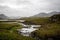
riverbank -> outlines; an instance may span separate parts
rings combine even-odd
[[[21,29],[23,27],[19,24],[9,22],[11,23],[9,23],[5,22],[7,23],[3,22],[5,23],[0,23],[0,40],[35,40],[33,38],[29,37],[22,36],[20,33],[19,35],[17,29]]]

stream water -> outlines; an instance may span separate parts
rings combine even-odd
[[[31,32],[35,31],[36,29],[37,31],[40,26],[41,28],[41,25],[26,25],[22,23],[19,23],[24,27],[22,29],[18,29],[19,33],[24,36],[30,36]]]

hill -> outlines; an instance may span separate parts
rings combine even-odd
[[[60,12],[52,11],[54,12],[46,13],[40,13],[33,16],[31,17],[49,17],[55,14],[60,14]]]
[[[0,19],[6,19],[9,18],[5,15],[4,14],[0,14]]]

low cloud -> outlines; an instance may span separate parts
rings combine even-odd
[[[1,10],[2,9],[0,7],[0,10],[3,12],[3,10],[5,10],[4,12],[6,13],[3,14],[6,14],[10,16],[11,16],[12,13],[12,16],[30,16],[34,15],[40,12],[44,12],[53,11],[60,11],[60,0],[0,0],[0,6],[5,7],[5,9],[2,10]],[[5,11],[7,10],[9,11],[6,12]],[[6,8],[6,7],[7,7],[8,8]],[[11,10],[12,10],[12,11],[11,12]],[[27,15],[27,14],[28,14],[29,15]]]

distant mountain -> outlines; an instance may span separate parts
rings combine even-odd
[[[0,14],[0,19],[6,19],[9,18],[5,15],[4,14]]]
[[[48,13],[50,17],[51,16],[55,14],[60,14],[60,12],[53,11],[53,12]]]
[[[45,17],[49,15],[46,13],[40,13],[31,17]]]
[[[40,13],[33,16],[31,17],[49,17],[55,14],[59,14],[60,12],[59,12],[53,11],[55,12],[45,13]]]

